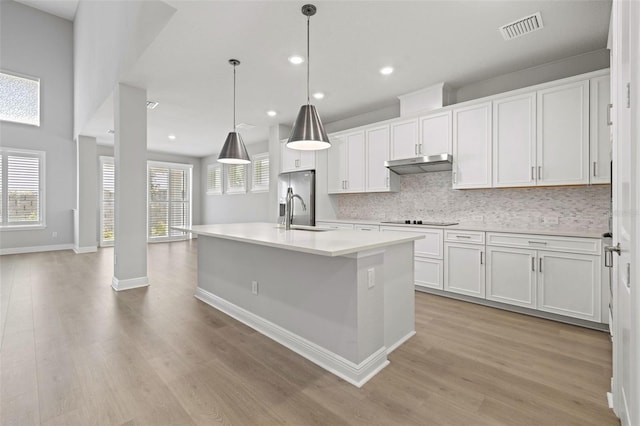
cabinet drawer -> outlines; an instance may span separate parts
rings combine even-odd
[[[468,243],[471,244],[484,244],[485,240],[485,233],[480,231],[449,230],[445,230],[444,237],[446,242]]]
[[[371,225],[359,224],[355,224],[354,227],[355,230],[366,231],[378,231],[380,230],[380,226],[378,225]]]
[[[379,229],[382,231],[397,232],[406,232],[416,234],[422,234],[426,238],[415,241],[415,257],[424,257],[442,259],[443,257],[443,231],[439,229],[420,229],[408,227],[389,227],[383,226]]]
[[[568,252],[600,255],[602,248],[600,239],[588,238],[566,237],[546,236],[525,234],[487,233],[487,244],[494,246],[504,246],[535,249],[540,250],[548,250]]]
[[[316,226],[319,228],[334,229],[348,229],[352,230],[354,229],[354,225],[350,223],[327,222],[316,222]]]

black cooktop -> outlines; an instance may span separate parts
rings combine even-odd
[[[416,225],[437,226],[448,226],[457,225],[459,222],[439,222],[435,221],[413,220],[399,220],[397,221],[386,221],[380,223],[399,224],[409,224]]]

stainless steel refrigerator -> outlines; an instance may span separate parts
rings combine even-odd
[[[294,196],[292,200],[292,224],[297,225],[302,225],[315,226],[315,170],[307,170],[298,172],[280,173],[278,180],[279,214],[279,223],[284,223],[285,217],[285,206],[288,187],[292,188]]]

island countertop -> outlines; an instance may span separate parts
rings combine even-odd
[[[401,232],[371,232],[323,230],[307,230],[318,228],[308,227],[297,227],[298,229],[285,230],[284,226],[271,223],[234,223],[230,224],[196,225],[189,227],[173,227],[176,229],[200,235],[232,240],[265,246],[331,257],[346,255],[412,241],[424,238],[424,235]]]

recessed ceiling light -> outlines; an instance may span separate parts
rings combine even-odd
[[[394,70],[393,67],[388,66],[380,69],[380,73],[383,75],[388,75],[392,74]]]
[[[277,112],[273,110],[270,110],[265,113],[270,117],[273,117],[277,115]]]
[[[159,102],[153,101],[147,101],[146,104],[147,109],[155,109],[159,104]]]
[[[168,139],[173,140],[177,139],[176,138],[176,135],[174,134],[169,134],[168,137]]]
[[[325,97],[324,93],[320,92],[317,92],[313,94],[313,97],[316,99],[323,99]]]
[[[289,62],[295,65],[297,65],[301,64],[305,61],[304,57],[297,55],[293,55],[288,58]]]

